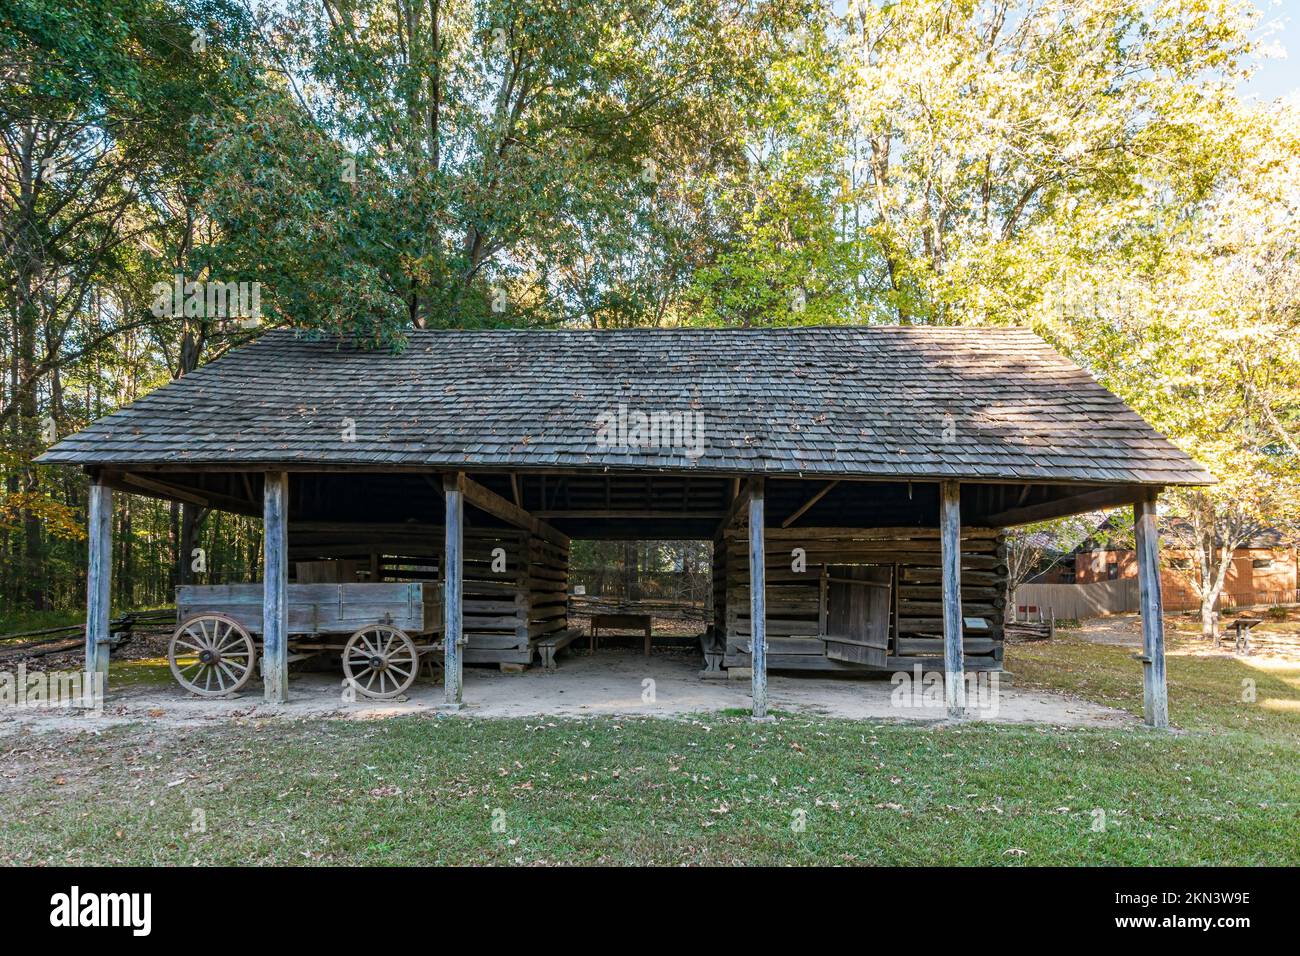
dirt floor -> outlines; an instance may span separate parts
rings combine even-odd
[[[554,673],[535,667],[523,673],[502,673],[494,667],[466,667],[463,708],[456,717],[532,717],[606,715],[679,716],[732,709],[747,710],[751,705],[749,679],[701,679],[699,654],[682,649],[657,647],[649,660],[632,648],[600,648],[594,655],[583,649],[564,652]],[[290,703],[279,706],[265,704],[255,683],[234,699],[209,700],[191,697],[171,681],[121,682],[111,687],[103,715],[93,718],[61,711],[9,709],[0,719],[0,736],[24,731],[90,729],[138,721],[161,725],[197,726],[205,722],[259,718],[302,719],[329,715],[347,719],[368,720],[409,713],[443,712],[442,685],[426,678],[418,681],[405,701],[345,701],[339,677],[326,673],[293,674],[290,683]],[[944,719],[943,707],[921,706],[911,696],[902,700],[889,679],[852,679],[772,674],[769,678],[770,710],[829,717],[935,721]],[[1008,678],[999,680],[996,703],[984,696],[985,706],[972,714],[976,719],[1007,723],[1036,723],[1073,726],[1122,726],[1135,724],[1130,714],[1055,693],[1016,688]]]

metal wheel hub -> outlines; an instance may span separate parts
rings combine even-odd
[[[373,656],[368,659],[368,665],[373,668],[378,669],[383,669],[387,666],[387,662],[384,658]]]
[[[199,660],[206,665],[210,665],[219,661],[220,657],[217,653],[210,649],[203,649],[198,655]]]

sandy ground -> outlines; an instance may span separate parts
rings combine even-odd
[[[1199,639],[1199,621],[1166,615],[1166,640],[1176,637],[1183,639],[1178,646],[1167,649],[1168,656],[1214,656],[1239,657],[1261,667],[1279,666],[1300,662],[1300,636],[1294,631],[1294,623],[1279,624],[1269,621],[1255,627],[1249,652],[1240,656],[1235,651],[1233,634],[1230,628],[1233,616],[1226,616],[1221,623],[1223,637],[1219,647]],[[1142,647],[1141,618],[1135,614],[1122,614],[1087,620],[1076,630],[1060,631],[1062,635],[1075,636],[1094,643],[1138,648]]]
[[[290,701],[280,707],[263,703],[259,685],[252,684],[236,699],[209,700],[192,697],[174,685],[147,685],[110,691],[101,716],[45,710],[10,710],[0,713],[0,736],[15,732],[89,730],[139,721],[157,725],[201,726],[204,722],[249,719],[296,719],[329,716],[366,721],[404,714],[436,713],[463,718],[628,715],[672,717],[751,706],[749,680],[700,679],[698,655],[659,649],[649,660],[632,650],[614,648],[563,654],[554,673],[535,668],[516,674],[501,673],[495,668],[465,667],[464,709],[453,713],[442,708],[443,686],[422,678],[404,701],[344,701],[339,678],[324,673],[294,674],[290,682]],[[838,718],[936,721],[945,718],[942,708],[897,705],[891,681],[769,675],[769,707],[773,710]],[[1136,726],[1137,720],[1124,712],[1057,694],[1014,687],[1010,679],[999,681],[997,693],[982,699],[996,702],[973,715],[975,719],[1009,723],[1038,723],[1062,726]]]

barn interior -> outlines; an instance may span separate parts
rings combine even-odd
[[[598,646],[634,654],[687,642],[697,647],[706,677],[752,665],[748,508],[750,480],[730,475],[610,470],[583,472],[473,472],[464,477],[463,569],[464,663],[502,667],[553,666],[561,653],[572,660]],[[768,669],[855,672],[942,668],[943,636],[938,482],[838,480],[773,477],[763,481]],[[444,581],[445,475],[428,470],[289,472],[287,503],[288,574],[293,583]],[[1001,668],[1006,574],[1001,527],[1131,500],[1130,487],[985,482],[961,484],[961,586],[965,658],[968,670]],[[710,584],[701,609],[679,589],[673,594],[597,594],[571,576],[574,541],[695,540],[711,544]],[[258,517],[263,511],[263,473],[209,468],[199,471],[164,470],[100,471],[99,480],[118,489]]]

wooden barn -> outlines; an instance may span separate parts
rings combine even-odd
[[[284,700],[290,658],[370,622],[414,630],[412,656],[434,654],[444,663],[446,704],[461,706],[463,663],[530,664],[568,634],[569,552],[572,539],[695,539],[713,541],[713,623],[704,640],[710,666],[751,669],[754,717],[765,717],[767,672],[936,670],[945,674],[948,710],[958,716],[964,707],[964,673],[1002,668],[1005,591],[1003,528],[1109,506],[1135,507],[1143,589],[1147,720],[1167,723],[1154,503],[1161,488],[1213,479],[1109,392],[1026,330],[927,327],[835,327],[747,330],[417,331],[395,356],[276,330],[62,440],[39,460],[83,466],[91,476],[87,667],[106,670],[112,490],[265,517],[264,580],[220,595],[240,632],[256,632],[267,698]],[[374,633],[347,644],[370,679],[390,665]],[[186,590],[181,608],[214,596]]]

